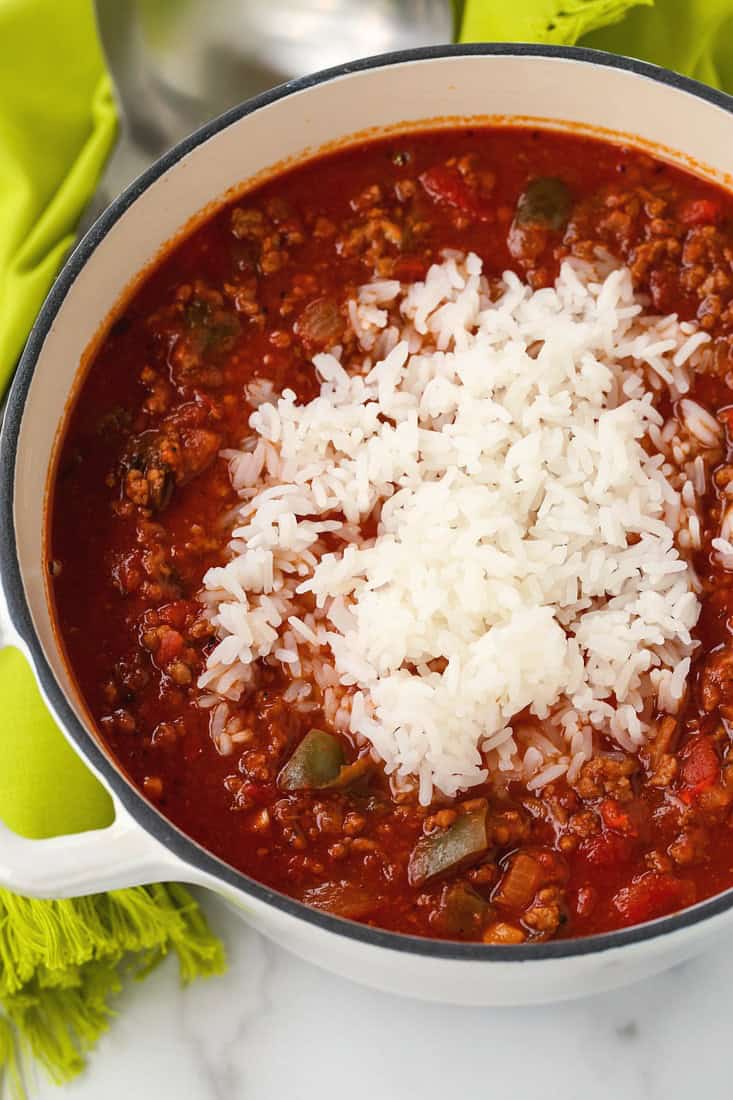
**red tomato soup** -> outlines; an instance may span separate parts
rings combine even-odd
[[[347,148],[289,169],[221,209],[166,255],[117,314],[78,391],[60,446],[49,519],[48,560],[58,630],[81,694],[117,763],[161,813],[225,862],[279,891],[352,920],[419,936],[513,944],[603,932],[669,914],[733,885],[733,647],[733,520],[726,519],[731,495],[733,204],[724,190],[633,148],[537,129],[477,128],[414,133]]]

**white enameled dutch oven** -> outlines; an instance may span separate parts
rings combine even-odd
[[[227,113],[172,150],[114,202],[71,255],[40,313],[12,386],[0,441],[0,563],[3,597],[1,643],[19,646],[33,664],[43,695],[68,739],[112,793],[117,820],[105,830],[42,841],[25,840],[4,829],[0,832],[0,883],[18,892],[39,896],[69,896],[160,880],[179,880],[208,887],[226,898],[251,925],[299,955],[340,974],[379,988],[438,1001],[471,1004],[516,1004],[549,1001],[607,989],[647,976],[695,954],[718,937],[733,933],[733,889],[677,915],[622,931],[574,941],[507,947],[432,941],[381,931],[318,912],[277,893],[224,865],[168,823],[121,775],[88,722],[56,640],[47,597],[44,534],[48,472],[67,404],[86,348],[133,279],[183,226],[235,186],[259,178],[283,163],[361,137],[409,128],[465,122],[537,123],[634,143],[725,184],[733,167],[733,99],[650,65],[584,50],[518,45],[484,45],[421,50],[360,61],[282,86]]]

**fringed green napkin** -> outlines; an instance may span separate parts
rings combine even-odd
[[[733,0],[463,0],[460,40],[479,41],[545,42],[568,45],[577,44],[633,57],[667,67],[733,93]]]
[[[6,1016],[0,1018],[0,1057],[11,1096],[23,1097],[22,1064],[29,1055],[38,1061],[59,1084],[81,1071],[86,1054],[107,1027],[113,1012],[110,1002],[125,977],[143,978],[170,952],[176,953],[183,982],[223,971],[222,947],[212,935],[198,906],[184,886],[159,884],[75,899],[41,902],[0,890],[0,999]]]

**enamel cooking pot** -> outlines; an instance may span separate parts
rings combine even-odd
[[[70,896],[162,880],[178,880],[207,887],[224,896],[254,927],[297,954],[342,975],[382,989],[439,1001],[469,1004],[537,1003],[613,988],[684,960],[733,929],[733,889],[676,915],[625,930],[580,940],[508,947],[433,941],[385,932],[316,911],[275,892],[223,864],[167,822],[125,779],[89,724],[55,636],[47,597],[44,534],[48,474],[64,415],[86,348],[135,277],[194,216],[221,200],[229,188],[262,178],[282,163],[362,137],[417,126],[464,122],[537,123],[631,142],[725,184],[733,167],[733,99],[662,69],[586,50],[518,45],[481,45],[418,50],[351,63],[277,88],[226,113],[171,150],[113,203],[70,256],[39,315],[11,389],[0,441],[0,566],[2,594],[0,644],[16,645],[29,657],[46,701],[68,739],[109,790],[115,802],[116,820],[108,829],[34,842],[0,830],[0,884],[36,896]]]

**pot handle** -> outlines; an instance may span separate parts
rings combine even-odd
[[[22,837],[0,822],[0,885],[17,893],[38,898],[58,898],[73,897],[156,882],[190,880],[186,865],[146,833],[115,800],[116,820],[107,828],[45,839],[30,839]]]
[[[160,881],[192,881],[191,869],[139,826],[114,795],[115,821],[106,828],[44,839],[31,839],[18,835],[0,821],[0,885],[17,893],[34,897],[55,898],[71,897]],[[29,659],[27,647],[13,625],[0,582],[0,649],[10,646],[16,647]]]

